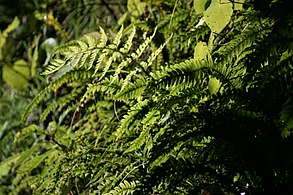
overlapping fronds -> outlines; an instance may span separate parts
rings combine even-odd
[[[263,21],[265,22],[248,24],[242,33],[238,35],[231,40],[222,47],[218,48],[220,49],[215,52],[219,56],[221,64],[225,65],[226,64],[230,64],[234,61],[239,61],[246,56],[249,52],[250,48],[253,49],[253,46],[262,40],[271,32],[273,23],[272,21]]]
[[[35,160],[26,157],[25,161],[37,166],[21,167],[21,170],[31,171],[44,163],[41,176],[33,182],[38,193],[141,194],[192,194],[200,192],[229,194],[239,194],[243,188],[248,193],[263,194],[268,189],[285,187],[279,180],[287,184],[293,180],[287,173],[292,172],[292,160],[280,155],[292,150],[282,146],[293,146],[286,141],[292,137],[292,47],[283,39],[291,36],[290,30],[284,28],[282,33],[275,29],[282,24],[278,20],[265,16],[260,17],[251,5],[243,6],[243,10],[235,10],[232,18],[232,4],[227,1],[229,7],[228,21],[223,21],[213,18],[221,27],[220,34],[212,33],[210,27],[200,14],[190,15],[195,12],[181,2],[174,0],[174,4],[160,1],[152,2],[161,9],[166,9],[159,6],[174,6],[171,13],[164,13],[163,21],[151,32],[144,32],[133,27],[121,28],[113,36],[109,35],[102,29],[96,34],[90,34],[55,49],[50,65],[44,73],[54,77],[53,81],[35,98],[25,112],[23,118],[23,122],[38,104],[55,91],[49,106],[42,113],[42,128],[31,126],[23,131],[23,136],[36,131],[46,132],[43,139],[45,151],[38,153],[34,150],[30,151]],[[199,39],[205,46],[206,51],[191,59],[193,49]],[[146,9],[144,2],[132,1],[142,10]],[[149,18],[152,22],[157,16],[155,10]],[[65,109],[72,109],[70,113],[66,113]],[[167,28],[175,31],[166,33]],[[55,115],[48,117],[56,109]],[[44,183],[49,180],[47,188]],[[236,22],[237,14],[241,15]],[[150,31],[151,22],[147,26]],[[247,21],[247,14],[251,21]],[[140,32],[143,36],[135,34]],[[288,172],[283,171],[283,166]]]
[[[43,99],[46,95],[50,94],[50,92],[58,90],[62,85],[76,81],[84,82],[85,81],[91,78],[93,72],[80,69],[81,70],[73,70],[68,72],[56,80],[52,82],[36,96],[32,102],[26,109],[23,114],[22,118],[22,122],[25,123],[25,122],[27,119],[27,118],[32,111]]]
[[[176,91],[181,90],[186,88],[190,88],[195,86],[198,85],[198,87],[205,84],[205,80],[207,79],[205,73],[207,73],[211,66],[211,62],[209,61],[203,61],[187,60],[183,62],[166,68],[161,71],[158,71],[151,74],[154,83],[153,85],[157,87],[155,88],[161,89],[159,88],[166,89],[172,91]]]

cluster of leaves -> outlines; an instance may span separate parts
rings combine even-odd
[[[12,1],[4,0],[0,2],[0,110],[0,162],[1,166],[0,171],[0,194],[31,194],[30,186],[28,189],[26,182],[22,183],[16,176],[16,169],[12,169],[12,166],[20,154],[24,154],[32,145],[38,139],[32,136],[24,139],[23,141],[15,143],[13,142],[15,134],[21,130],[24,126],[21,122],[21,114],[24,109],[37,93],[47,84],[45,79],[40,74],[48,63],[53,49],[58,43],[65,42],[73,37],[79,37],[84,29],[87,32],[97,29],[97,24],[110,27],[116,25],[117,21],[110,18],[121,16],[120,13],[125,6],[122,2],[118,1],[111,3],[97,0],[93,1],[68,1],[50,0],[41,2],[37,1],[16,0]],[[39,121],[38,114],[42,112],[43,107],[47,107],[47,102],[42,102],[39,106],[29,117],[29,122]],[[99,7],[100,15],[90,16],[86,13],[92,8],[91,12],[96,9]],[[41,150],[37,146],[33,152]],[[19,158],[18,163],[22,163],[23,158]],[[85,16],[84,20],[80,16]],[[37,174],[35,172],[30,174]],[[11,156],[15,157],[9,158]]]
[[[30,187],[35,194],[197,194],[205,193],[236,194],[243,192],[254,194],[277,193],[287,194],[293,192],[290,185],[293,181],[292,136],[293,121],[292,102],[292,62],[293,16],[289,9],[290,1],[280,0],[262,2],[266,9],[258,7],[260,2],[251,0],[235,2],[216,0],[194,0],[192,5],[189,1],[148,1],[129,0],[127,8],[132,24],[125,28],[121,27],[116,33],[107,32],[101,27],[99,32],[91,33],[56,48],[51,57],[50,64],[44,73],[50,78],[50,84],[39,93],[23,113],[22,123],[32,123],[27,118],[44,100],[51,103],[40,114],[41,125],[31,124],[16,135],[15,142],[20,141],[34,133],[36,141],[28,150],[13,156],[0,165],[0,169],[5,166],[16,172],[14,183]]]

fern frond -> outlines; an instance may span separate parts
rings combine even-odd
[[[18,174],[23,174],[31,172],[34,168],[38,167],[40,164],[41,163],[55,150],[53,149],[48,151],[43,154],[32,157],[32,158],[24,163],[22,163],[20,167],[18,169]]]
[[[135,83],[131,84],[127,83],[126,84],[124,80],[123,86],[124,85],[126,86],[122,89],[121,87],[121,91],[120,91],[116,94],[115,95],[115,100],[126,100],[130,99],[137,98],[142,95],[146,88],[148,83],[146,79],[142,77],[138,79],[137,79]]]
[[[150,84],[154,86],[158,89],[167,89],[175,92],[184,89],[188,88],[193,87],[196,85],[201,86],[205,85],[205,81],[208,77],[204,74],[207,73],[211,67],[211,63],[207,60],[203,61],[187,60],[185,61],[174,65],[161,71],[158,71],[154,73],[150,73],[153,79]]]
[[[122,36],[124,27],[122,25],[121,27],[114,39],[113,43],[115,46],[115,48],[118,48],[121,41]]]
[[[80,101],[83,105],[84,104],[90,99],[92,99],[96,93],[102,93],[108,95],[111,97],[118,91],[121,89],[122,81],[123,80],[115,80],[115,82],[111,79],[112,77],[108,78],[106,78],[102,81],[97,83],[92,84],[88,84],[87,89]]]
[[[286,138],[292,135],[293,129],[293,116],[292,116],[288,119],[286,120],[288,121],[286,121],[281,133],[281,135],[285,138]]]
[[[125,180],[119,184],[120,185],[116,187],[108,193],[105,194],[108,195],[126,195],[133,194],[135,190],[135,189],[139,183],[138,181],[133,181],[129,182],[126,180]]]
[[[49,113],[58,108],[60,110],[64,107],[68,105],[71,101],[74,101],[79,94],[81,90],[79,88],[77,91],[73,91],[73,92],[64,96],[60,98],[55,102],[51,104],[43,111],[41,115],[41,119],[42,121],[46,120],[46,119],[49,114]]]
[[[14,137],[14,142],[20,141],[27,137],[28,136],[32,135],[32,133],[43,134],[44,134],[44,130],[42,129],[38,126],[33,124],[34,125],[27,126],[29,127],[24,128],[16,134],[15,139]]]
[[[125,132],[130,131],[133,127],[133,123],[136,122],[137,117],[138,117],[145,114],[146,111],[147,113],[147,108],[146,108],[150,102],[149,100],[145,100],[137,103],[133,106],[131,108],[121,121],[117,129],[114,133],[114,135],[116,139],[120,139],[123,134],[125,134]]]
[[[282,131],[281,134],[284,138],[288,137],[292,134],[293,128],[293,106],[291,102],[289,102],[285,105],[284,105],[282,110],[280,114],[280,118],[281,130]]]
[[[77,80],[80,82],[87,80],[91,78],[93,74],[93,71],[91,71],[79,69],[80,70],[73,70],[68,72],[56,80],[52,82],[36,96],[30,104],[26,108],[23,113],[22,118],[22,123],[26,123],[25,122],[29,115],[36,106],[42,101],[45,96],[51,92],[56,90],[66,83],[70,83]]]
[[[48,75],[53,73],[57,71],[65,65],[66,61],[61,59],[54,59],[50,61],[50,65],[47,68],[42,74],[43,75]]]
[[[169,152],[165,154],[163,154],[157,158],[157,159],[152,162],[150,166],[150,170],[152,170],[156,168],[156,167],[160,167],[161,166],[170,159],[171,156],[175,157],[175,155],[179,150],[180,152],[181,147],[186,143],[182,141],[180,142],[178,142],[176,146]]]
[[[101,54],[98,59],[97,62],[95,69],[95,74],[99,71],[101,64],[105,62],[104,61],[107,57],[110,52],[110,50],[105,50],[107,51],[103,51],[105,52]]]
[[[12,165],[15,164],[19,157],[20,157],[21,153],[17,153],[19,154],[13,154],[15,155],[11,156],[4,161],[1,161],[0,166],[0,179],[3,179],[1,178],[9,174],[10,170],[12,169]]]
[[[88,66],[89,70],[93,65],[97,55],[100,51],[101,46],[105,46],[104,45],[106,41],[103,34],[101,36],[100,44],[95,38],[88,35],[83,36],[82,38],[78,40],[72,41],[64,45],[57,47],[54,51],[52,56],[60,55],[64,56],[64,60],[58,59],[52,59],[49,66],[47,68],[44,72],[45,75],[51,74],[59,70],[62,66],[69,65],[73,67],[77,66],[78,64],[78,67]]]
[[[134,36],[135,38],[136,32],[136,28],[134,27],[133,26],[131,34],[129,35],[127,40],[124,45],[124,47],[120,49],[120,53],[121,52],[125,54],[127,54],[130,50],[131,46],[132,47]]]
[[[151,54],[148,58],[147,61],[148,66],[151,66],[153,62],[157,57],[158,57],[159,53],[160,55],[163,49],[170,40],[171,39],[173,35],[172,35],[166,40],[168,41],[166,41],[161,45],[160,46],[160,47],[153,52]]]
[[[114,61],[115,63],[117,59],[120,58],[121,54],[118,52],[113,52],[112,54],[106,63],[104,68],[103,71],[102,75],[101,75],[99,80],[102,80],[105,75],[106,75],[111,66]]]
[[[116,68],[115,73],[113,79],[118,79],[119,74],[121,73],[122,69],[126,67],[131,63],[132,59],[128,57],[126,57],[120,64],[119,62],[119,66]]]
[[[242,52],[243,52],[257,42],[258,42],[266,37],[271,31],[271,27],[274,23],[266,21],[264,24],[265,26],[257,24],[251,24],[251,26],[247,27],[243,33],[239,35],[236,35],[236,37],[216,51],[215,55],[216,54],[220,55],[222,65],[227,64],[231,64],[232,61],[238,59]],[[242,59],[245,56],[241,56]]]
[[[141,148],[146,142],[149,138],[150,129],[148,128],[143,128],[143,129],[140,134],[135,140],[130,143],[131,146],[126,150],[123,152],[126,153],[133,152],[134,151]]]
[[[135,140],[130,143],[132,145],[123,153],[126,153],[131,152],[140,148],[141,148],[142,145],[146,143],[149,138],[150,134],[150,130],[154,124],[157,124],[157,122],[160,116],[159,117],[160,112],[157,110],[153,110],[151,111],[145,115],[145,117],[141,122],[141,123],[143,126],[143,128],[140,134]]]
[[[154,37],[156,33],[157,28],[155,28],[153,34],[151,36],[146,38],[146,39],[139,47],[135,52],[136,53],[132,53],[131,55],[134,59],[138,59],[143,53],[152,41],[152,40]]]

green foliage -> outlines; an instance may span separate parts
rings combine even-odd
[[[2,50],[6,42],[6,38],[7,39],[9,33],[14,30],[18,27],[20,22],[18,18],[16,17],[10,25],[2,32],[0,30],[0,60],[4,59],[3,58],[3,55]]]
[[[203,12],[204,17],[203,18],[206,23],[211,29],[212,32],[216,33],[220,33],[230,21],[233,11],[232,7],[232,3],[229,1],[212,0],[211,3],[206,11]]]
[[[99,32],[90,33],[55,48],[52,54],[50,63],[44,72],[51,80],[47,87],[41,91],[24,111],[22,121],[29,126],[17,134],[16,143],[34,132],[36,140],[29,149],[17,154],[0,164],[0,168],[5,169],[2,178],[13,170],[17,172],[13,182],[17,190],[21,189],[20,179],[36,194],[199,194],[203,193],[218,194],[237,194],[244,192],[249,194],[292,193],[292,117],[292,31],[292,13],[286,9],[284,14],[279,11],[288,6],[285,1],[269,1],[266,11],[260,10],[256,1],[246,1],[241,10],[234,2],[223,2],[215,0],[209,4],[204,1],[196,1],[192,4],[188,1],[173,1],[167,2],[158,0],[149,2],[139,1],[128,1],[128,10],[132,24],[113,31],[108,31],[101,27]],[[45,101],[48,106],[33,116],[42,120],[40,128],[33,123],[29,116]],[[215,9],[224,10],[223,18]]]

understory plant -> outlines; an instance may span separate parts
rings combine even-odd
[[[23,113],[22,122],[28,126],[15,136],[15,142],[19,142],[29,136],[35,135],[36,140],[28,150],[17,154],[4,161],[16,174],[13,182],[29,188],[36,194],[239,194],[244,192],[248,194],[291,194],[292,190],[290,185],[293,181],[292,158],[292,61],[293,17],[289,8],[290,2],[285,0],[263,1],[244,0],[237,2],[225,0],[164,1],[145,1],[129,0],[127,5],[128,11],[124,17],[130,19],[117,30],[108,30],[103,28],[56,47],[51,56],[50,62],[43,74],[47,76],[49,83],[34,99]],[[33,112],[43,101],[47,105],[38,117],[41,122],[35,124],[29,119]]]

